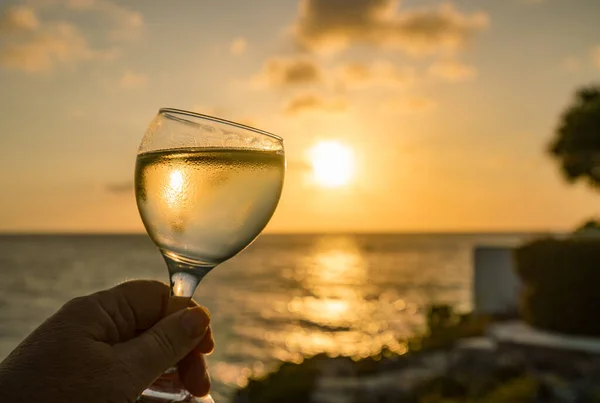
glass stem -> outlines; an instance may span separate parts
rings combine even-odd
[[[177,297],[191,298],[200,282],[215,266],[202,264],[195,262],[189,261],[165,251],[161,251],[168,268],[170,281],[171,295]]]

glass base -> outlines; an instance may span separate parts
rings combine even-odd
[[[138,398],[135,402],[144,403],[176,403],[180,402],[189,403],[214,403],[214,401],[210,395],[201,398],[191,395],[185,388],[179,378],[177,368],[171,368],[162,375],[147,389]]]

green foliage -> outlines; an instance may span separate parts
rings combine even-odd
[[[493,390],[483,399],[480,401],[488,403],[528,403],[533,402],[537,394],[538,384],[532,377],[521,377],[505,383]]]
[[[595,187],[600,187],[600,86],[592,86],[578,91],[574,101],[567,109],[563,115],[555,136],[550,145],[549,150],[552,156],[556,158],[561,165],[563,173],[568,181],[572,182],[583,179]]]
[[[575,233],[584,233],[588,231],[600,231],[600,220],[596,219],[588,219],[588,220],[578,227],[576,228]]]
[[[506,403],[530,403],[536,401],[539,385],[536,380],[528,376],[524,376],[514,378],[502,383],[499,383],[479,396],[474,396],[467,386],[459,384],[450,377],[443,377],[437,378],[421,386],[415,396],[399,400],[399,403]]]
[[[525,285],[522,297],[522,313],[526,320],[533,325],[540,328],[570,334],[600,336],[600,294],[597,289],[600,282],[600,238],[573,237],[568,239],[542,239],[522,246],[516,252],[516,264],[518,273]]]
[[[285,363],[275,372],[270,374],[265,379],[252,379],[246,387],[237,391],[235,401],[246,402],[275,403],[285,402],[294,403],[305,403],[311,401],[311,394],[315,387],[315,381],[319,373],[319,368],[322,360],[327,359],[325,356],[318,356],[305,361],[301,364]]]
[[[426,334],[410,339],[408,343],[409,351],[443,349],[452,347],[455,342],[463,338],[481,336],[484,332],[487,325],[490,321],[490,318],[481,316],[477,317],[470,315],[458,315],[449,305],[433,305],[428,309],[427,316],[427,330]]]
[[[413,391],[413,395],[404,400],[412,400],[419,403],[458,402],[465,401],[468,393],[468,388],[464,385],[458,382],[453,378],[449,376],[441,376],[421,385]]]

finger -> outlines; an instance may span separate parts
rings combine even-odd
[[[212,331],[210,325],[206,334],[199,343],[194,349],[194,351],[200,354],[208,355],[212,353],[215,347],[215,343]]]
[[[153,326],[164,317],[164,312],[170,292],[168,285],[157,281],[143,280],[127,281],[106,291],[106,296],[115,299],[123,299],[120,301],[126,305],[121,307],[125,309],[130,309],[135,321],[135,330],[146,330]],[[103,296],[102,292],[99,296]]]
[[[205,336],[195,348],[194,350],[200,354],[209,355],[213,352],[215,347],[215,343],[213,333],[210,325],[208,331]],[[188,303],[188,307],[193,307],[200,306],[192,299],[190,299]]]
[[[137,330],[145,330],[151,327],[163,317],[163,310],[169,295],[169,289],[167,285],[156,281],[144,281],[127,282],[105,291],[101,291],[88,296],[76,298],[68,302],[58,313],[59,317],[68,317],[70,322],[78,324],[79,329],[94,339],[112,344],[127,340],[135,336]]]
[[[207,333],[210,320],[207,311],[200,307],[194,307],[179,311],[163,319],[150,329],[139,336],[123,343],[114,346],[115,353],[133,379],[140,392],[165,371],[189,354]]]
[[[204,337],[199,344],[208,343],[209,346],[212,341],[212,343],[214,345],[214,340],[212,340],[213,336],[210,327],[208,332],[207,335],[210,335],[211,341],[209,341],[205,340],[207,336]],[[199,305],[194,301],[190,299],[187,300],[186,306],[190,308],[198,307],[201,305]],[[137,337],[143,333],[143,331],[137,330],[134,336],[136,336]],[[167,301],[167,308],[165,309],[168,313],[169,308],[168,307],[169,303]],[[204,352],[203,350],[209,347],[202,347],[202,351],[200,352]],[[169,300],[169,302],[172,298],[170,295]],[[207,313],[210,317],[210,314],[207,310]],[[177,310],[173,311],[176,312]]]
[[[194,350],[178,363],[178,368],[179,376],[186,389],[195,396],[201,397],[206,395],[210,392],[211,381],[208,373],[205,359],[203,355],[198,353]]]

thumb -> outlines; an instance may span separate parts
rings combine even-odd
[[[134,382],[139,382],[139,389],[143,390],[164,372],[186,356],[200,341],[207,332],[210,320],[208,313],[201,306],[178,311],[163,319],[151,328],[137,337],[115,346],[117,356],[132,377]]]

